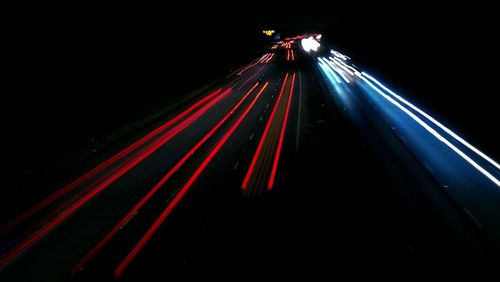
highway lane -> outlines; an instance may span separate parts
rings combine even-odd
[[[75,204],[83,196],[96,189],[104,189],[116,179],[115,175],[118,177],[125,173],[137,163],[141,158],[146,157],[151,154],[163,144],[168,141],[180,131],[181,131],[222,98],[230,92],[228,91],[222,93],[220,88],[199,101],[189,108],[174,118],[167,122],[133,144],[112,157],[84,175],[50,196],[2,227],[2,235],[10,233],[15,234],[12,229],[21,229],[23,224],[29,224],[29,220],[37,220],[38,225],[31,228],[35,230],[39,229],[54,217],[65,209]],[[37,213],[50,208],[59,201],[64,200],[65,196],[67,199],[63,205],[56,208],[43,221],[36,217]],[[193,112],[192,116],[183,120],[192,110]]]
[[[220,153],[213,160],[206,170],[194,184],[190,193],[186,195],[186,201],[197,204],[191,206],[179,205],[183,219],[175,218],[165,221],[167,228],[160,228],[157,233],[138,255],[136,259],[123,274],[125,279],[136,280],[142,279],[155,280],[157,276],[184,277],[190,277],[201,271],[215,272],[224,276],[227,271],[226,267],[233,267],[239,264],[238,260],[248,255],[245,251],[237,252],[248,241],[253,239],[241,237],[235,233],[240,223],[244,225],[246,221],[236,222],[238,216],[234,209],[246,209],[247,201],[253,202],[240,187],[246,173],[257,148],[259,141],[265,130],[265,126],[272,113],[272,109],[277,101],[285,74],[279,71],[270,72],[268,89],[254,106],[254,108],[242,122],[234,134],[221,149]],[[219,224],[223,224],[222,231],[216,227],[210,228],[217,238],[227,238],[217,251],[210,250],[213,243],[206,241],[207,226],[213,226]],[[292,131],[287,134],[288,142],[287,154],[293,151],[295,137]],[[279,172],[276,179],[279,188],[285,188],[283,181],[284,174]],[[225,252],[229,249],[235,251],[234,256],[224,256],[219,252]],[[290,118],[291,122],[287,126],[288,130],[293,129],[294,118]],[[270,197],[271,193],[264,193],[259,196],[265,199]],[[229,214],[230,220],[220,220]],[[158,267],[159,260],[163,262],[163,267]],[[179,229],[183,230],[179,232],[171,232]],[[285,65],[285,70],[290,66]],[[294,109],[299,105],[294,104]],[[216,263],[221,260],[221,264]]]
[[[266,189],[270,190],[273,186],[275,175],[275,169],[278,164],[285,131],[291,103],[296,74],[289,75],[288,72],[284,78],[281,88],[277,97],[277,101],[274,106],[251,163],[242,185],[242,190],[249,195],[259,195]],[[273,156],[273,152],[277,153]]]
[[[345,233],[356,223],[349,222],[350,216],[341,210],[358,209],[369,210],[377,207],[377,203],[366,202],[367,207],[350,207],[350,196],[363,186],[368,188],[389,186],[378,166],[378,161],[352,145],[360,142],[339,124],[320,134],[328,114],[317,114],[326,110],[320,102],[311,98],[317,83],[325,85],[327,98],[333,98],[340,111],[345,112],[370,143],[387,142],[388,146],[372,148],[382,159],[395,154],[392,165],[398,167],[384,172],[405,183],[401,187],[436,185],[436,180],[406,147],[420,145],[405,141],[413,135],[422,136],[422,128],[402,114],[393,115],[399,108],[379,94],[372,86],[369,78],[349,73],[341,63],[322,61],[317,78],[307,69],[308,55],[300,51],[297,43],[284,42],[273,46],[260,57],[232,73],[218,88],[200,98],[186,114],[177,119],[174,114],[154,136],[112,161],[109,166],[91,176],[85,185],[75,185],[74,191],[58,198],[10,230],[2,238],[3,254],[2,281],[39,281],[41,277],[53,281],[103,281],[121,279],[128,281],[147,281],[210,270],[216,274],[227,273],[229,267],[245,273],[251,270],[259,273],[288,271],[292,268],[331,274],[330,268],[339,263],[349,269],[357,269],[357,258],[349,251],[368,238],[359,238],[363,232]],[[44,229],[53,219],[55,214],[69,210],[120,170],[124,172],[62,220],[54,228]],[[47,230],[45,234],[10,259],[3,259],[17,246],[3,243],[37,232]],[[332,238],[338,240],[333,244],[346,245],[347,252],[338,247],[335,251],[340,257],[329,266],[316,260],[329,250]],[[345,143],[328,151],[321,142],[325,134]],[[309,234],[301,239],[299,250],[304,248],[304,256],[292,255],[296,246],[288,245],[304,231]],[[349,162],[370,163],[369,171],[349,171]],[[398,123],[396,127],[410,130],[402,139],[389,124],[393,119]],[[379,213],[374,210],[357,217],[360,223],[366,221]],[[369,195],[382,203],[387,189]],[[329,210],[332,199],[339,207],[334,215],[320,209]],[[363,266],[374,270],[381,263],[367,261]],[[300,147],[304,139],[316,150]],[[474,172],[460,176],[475,178],[482,175]],[[451,141],[463,150],[472,150],[459,142]],[[439,205],[443,205],[443,196],[433,195]],[[337,223],[333,232],[326,227],[332,225],[332,217]],[[426,153],[437,154],[444,148],[440,147]],[[307,73],[303,89],[301,70]],[[302,95],[307,102],[302,110]],[[336,131],[345,132],[347,136],[339,136]],[[377,111],[387,111],[386,117]],[[443,129],[434,127],[442,135]],[[349,241],[348,236],[359,239]]]
[[[362,131],[370,132],[368,124],[376,124],[378,132],[364,133],[365,138],[376,139],[379,134],[382,139],[393,140],[391,146],[397,147],[399,156],[408,155],[401,163],[415,163],[427,176],[418,176],[421,183],[416,185],[421,191],[425,191],[433,204],[440,207],[443,216],[448,218],[448,224],[458,224],[451,214],[457,213],[462,225],[467,222],[475,226],[467,231],[462,229],[457,235],[470,238],[470,232],[478,231],[482,234],[480,240],[485,240],[488,247],[476,247],[486,249],[495,257],[500,246],[500,224],[500,211],[498,207],[500,203],[500,172],[496,162],[421,109],[394,92],[388,87],[369,74],[354,66],[349,59],[333,50],[332,55],[317,58],[316,63],[336,107],[340,110]],[[480,257],[484,255],[484,250],[477,251]],[[415,181],[407,186],[414,186],[419,182]],[[375,145],[381,151],[380,143]],[[452,206],[448,211],[443,207]],[[397,173],[395,169],[388,174]],[[485,258],[486,264],[492,263]],[[441,193],[446,196],[435,196]],[[490,265],[485,268],[496,268]],[[457,230],[463,228],[455,226]]]
[[[209,94],[186,112],[147,136],[151,138],[139,142],[89,173],[70,186],[71,190],[66,188],[28,213],[13,224],[4,229],[6,234],[19,238],[29,238],[7,246],[2,261],[3,272],[9,277],[22,277],[34,279],[41,276],[56,280],[63,280],[69,276],[68,269],[73,268],[73,274],[85,265],[75,267],[89,249],[97,243],[120,219],[133,204],[138,202],[148,189],[154,186],[155,182],[183,156],[217,124],[230,109],[241,101],[241,107],[246,106],[259,87],[262,97],[254,101],[255,107],[261,109],[253,128],[265,122],[264,117],[269,107],[277,97],[273,91],[265,89],[269,85],[269,89],[278,87],[282,70],[271,64],[274,54],[268,53],[229,78],[223,87]],[[146,227],[161,206],[175,195],[178,191],[175,183],[182,183],[200,163],[196,160],[207,154],[207,147],[214,146],[213,142],[226,130],[229,124],[224,124],[195,155],[192,159],[188,159],[185,165],[174,178],[172,186],[160,187],[158,195],[152,196],[151,207],[147,206],[140,213],[134,212],[121,228],[140,221],[139,227]],[[270,68],[272,74],[266,84],[263,80],[269,71],[264,68]],[[253,106],[248,109],[247,115],[256,117]],[[35,226],[24,230],[18,226],[28,225],[34,221]],[[236,109],[229,122],[239,114],[242,109]],[[245,114],[239,122],[245,124]],[[129,238],[128,247],[135,240]],[[40,221],[38,214],[42,214],[44,220]],[[142,218],[150,214],[150,220]],[[247,99],[243,99],[245,93],[249,95]],[[118,248],[118,253],[126,248]],[[31,271],[25,272],[28,267]],[[50,253],[50,258],[45,257]]]

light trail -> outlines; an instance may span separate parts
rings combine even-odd
[[[261,95],[269,83],[267,81],[266,83],[259,92],[238,119],[219,141],[209,154],[172,200],[169,203],[166,208],[131,251],[115,270],[115,278],[119,278],[128,266],[142,249],[151,238],[163,222],[177,205],[198,178],[199,176],[219,151],[225,143],[238,127]]]
[[[182,123],[178,125],[172,133],[165,137],[153,147],[142,155],[128,164],[115,174],[101,183],[77,202],[61,213],[52,221],[49,224],[45,225],[29,238],[25,240],[12,249],[0,259],[0,268],[2,268],[18,256],[35,244],[44,237],[51,231],[59,225],[80,208],[115,181],[122,176],[139,163],[148,157],[172,138],[202,116],[207,111],[225,97],[233,90],[228,89],[202,107],[194,114]]]
[[[353,73],[355,72],[353,72],[348,68],[342,64],[336,61],[334,58],[330,57],[329,56],[330,61],[328,62],[331,62],[335,64],[335,65],[339,67],[346,72],[352,76],[356,75]]]
[[[289,96],[286,108],[285,114],[283,120],[277,148],[274,160],[270,177],[268,184],[268,190],[271,190],[273,188],[276,174],[280,156],[284,139],[288,117],[292,99],[295,80],[296,74],[294,73],[292,77],[292,79]]]
[[[177,122],[185,117],[190,113],[220,93],[223,89],[218,89],[198,101],[187,109],[135,142],[121,151],[78,178],[61,189],[48,197],[0,228],[0,235],[4,234],[14,227],[18,225],[55,201],[76,188],[80,185],[92,178],[136,149],[156,136],[162,131],[170,127]]]
[[[364,72],[361,72],[361,74],[369,79],[386,91],[394,97],[429,120],[451,136],[458,141],[477,154],[494,166],[496,169],[500,169],[500,165],[491,158],[479,150],[462,138],[449,129],[441,123],[403,98],[389,89],[377,80],[371,76]]]
[[[243,189],[241,190],[246,190],[249,181],[251,176],[252,175],[255,168],[256,163],[260,154],[271,125],[275,115],[285,87],[289,74],[287,73],[285,77],[279,94],[276,102],[265,128],[253,158],[248,170],[241,187]]]
[[[500,187],[500,181],[473,160],[449,141],[412,112],[403,106],[395,100],[390,96],[386,94],[378,88],[368,79],[363,75],[357,75],[379,94],[396,106],[404,112],[435,137],[442,142],[451,149],[475,168],[481,173],[493,182]]]
[[[140,209],[171,177],[174,173],[178,171],[193,154],[228,120],[258,85],[258,81],[240,100],[211,130],[176,163],[154,187],[118,222],[111,231],[107,234],[89,251],[82,258],[72,269],[72,273],[74,274],[83,268],[83,266],[95,256],[99,250],[103,248],[113,237]]]
[[[326,72],[331,73],[332,76],[338,84],[342,83],[342,82],[329,66],[325,63],[323,58],[317,58],[319,59],[318,63],[322,69]]]
[[[254,78],[259,74],[260,74],[260,73],[266,65],[263,65],[258,71],[244,82],[238,89],[241,90],[250,80]]]
[[[337,66],[332,63],[331,61],[327,60],[324,61],[330,66],[332,70],[339,74],[343,80],[347,83],[350,83],[350,80],[345,76],[341,70],[339,70]]]

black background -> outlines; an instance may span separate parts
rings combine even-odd
[[[280,31],[283,36],[309,32],[321,32],[325,40],[353,58],[400,93],[421,105],[490,155],[498,159],[496,70],[498,59],[494,5],[485,6],[477,2],[440,5],[418,1],[391,3],[351,1],[347,3],[332,1],[282,1],[278,3],[263,1],[228,2],[211,0],[203,4],[188,1],[157,6],[118,3],[109,6],[67,4],[14,7],[5,10],[6,18],[3,56],[4,60],[5,82],[2,93],[2,127],[8,183],[18,185],[50,163],[67,156],[118,126],[137,119],[156,103],[177,97],[221,77],[258,56],[264,40],[260,30],[270,28]]]

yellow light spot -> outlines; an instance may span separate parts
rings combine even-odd
[[[268,36],[272,36],[275,32],[275,30],[263,30],[263,33]]]

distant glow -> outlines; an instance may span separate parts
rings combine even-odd
[[[275,32],[275,30],[263,30],[263,34],[264,34],[268,36],[272,36]]]
[[[358,76],[364,81],[372,88],[390,102],[395,105],[409,116],[440,141],[442,142],[464,159],[475,168],[498,186],[500,187],[500,181],[492,175],[463,152],[455,146],[444,137],[426,123],[412,112],[403,106],[391,97],[384,93],[366,78],[365,77],[369,77],[364,73]]]
[[[316,40],[320,41],[322,37],[322,35],[320,34],[316,36]]]
[[[436,125],[455,139],[464,145],[468,148],[476,153],[486,160],[498,169],[500,169],[500,165],[492,159],[483,153],[466,141],[449,129],[429,115],[418,108],[406,100],[389,89],[381,83],[371,76],[364,72],[362,72],[362,75],[365,76],[397,99],[405,104],[425,117],[430,121]]]
[[[301,44],[303,49],[307,52],[308,52],[312,51],[317,52],[318,48],[320,47],[320,43],[313,38],[314,37],[308,37],[310,38],[305,38],[301,40]]]

